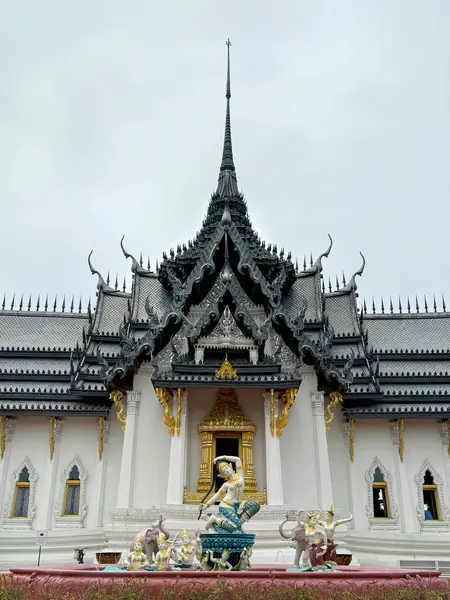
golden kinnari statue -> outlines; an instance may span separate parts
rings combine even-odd
[[[221,438],[238,438],[239,451],[242,461],[245,480],[244,499],[251,497],[262,504],[266,503],[266,492],[258,492],[253,459],[253,443],[256,432],[256,426],[243,412],[237,401],[236,391],[232,389],[220,389],[217,395],[216,402],[210,414],[201,421],[197,429],[201,440],[201,459],[200,470],[196,492],[185,491],[184,502],[198,504],[209,489],[212,475],[213,460],[216,456],[216,441]]]

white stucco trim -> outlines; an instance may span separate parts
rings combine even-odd
[[[87,512],[86,495],[86,485],[88,474],[78,454],[68,465],[61,475],[57,500],[54,511],[55,519],[54,527],[63,529],[72,528],[80,529],[84,527],[84,523]],[[74,466],[78,467],[80,482],[79,516],[62,516],[63,506],[65,495],[66,485],[70,472]]]
[[[399,511],[398,506],[395,500],[393,481],[393,476],[384,466],[381,462],[378,457],[375,457],[369,469],[365,474],[367,496],[366,513],[369,523],[369,530],[383,530],[398,529],[399,525]],[[374,518],[373,493],[373,480],[375,471],[377,468],[382,472],[387,489],[387,496],[389,507],[389,519]]]
[[[4,529],[23,529],[27,530],[32,529],[33,522],[36,512],[35,500],[36,490],[36,483],[38,475],[29,458],[27,456],[10,476],[8,490],[8,498],[5,504],[3,514],[4,516],[2,524]],[[11,516],[15,495],[16,484],[22,471],[26,467],[29,474],[30,489],[28,507],[28,516],[25,518],[12,518]]]
[[[448,508],[445,503],[444,487],[444,483],[443,479],[433,466],[430,461],[426,458],[420,470],[415,476],[417,496],[418,503],[416,513],[422,532],[435,532],[444,531],[448,533],[450,526],[450,513]],[[432,475],[437,488],[437,497],[439,505],[438,509],[439,511],[440,521],[426,521],[424,518],[423,483],[425,473],[428,469]]]

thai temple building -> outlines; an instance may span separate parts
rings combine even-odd
[[[87,562],[102,548],[124,550],[137,532],[163,515],[168,532],[204,529],[204,519],[199,520],[199,504],[210,486],[214,456],[235,454],[242,458],[245,480],[245,498],[256,498],[263,506],[245,529],[257,535],[253,563],[291,563],[294,550],[279,536],[278,527],[287,514],[333,506],[335,514],[354,519],[338,531],[343,547],[353,554],[354,563],[445,567],[450,541],[450,313],[433,305],[421,312],[409,303],[404,308],[359,306],[357,287],[364,270],[364,257],[360,270],[336,290],[324,286],[323,267],[332,249],[332,241],[324,238],[324,253],[300,267],[280,245],[266,244],[254,229],[239,185],[232,150],[230,103],[229,45],[225,131],[217,188],[209,200],[205,217],[195,238],[166,251],[153,271],[129,253],[133,240],[119,242],[132,270],[132,291],[122,291],[96,271],[89,256],[89,266],[97,281],[96,305],[83,312],[81,306],[4,301],[0,313],[0,568],[37,564],[36,533],[45,532],[41,564],[71,563],[75,549],[85,548]]]

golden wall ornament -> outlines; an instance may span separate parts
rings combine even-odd
[[[103,455],[104,435],[104,417],[100,417],[99,420],[99,428],[98,426],[99,432],[99,438],[98,453],[98,457],[101,462]]]
[[[270,389],[270,429],[272,437],[274,436],[275,432],[275,405],[274,392],[274,388]]]
[[[125,407],[122,400],[124,395],[120,390],[115,390],[111,392],[109,397],[113,402],[116,408],[118,409],[117,416],[118,421],[122,424],[122,430],[125,431],[126,426],[126,422]]]
[[[158,399],[160,403],[163,408],[163,423],[167,426],[169,434],[172,438],[175,432],[175,425],[176,427],[175,419],[171,412],[170,405],[169,403],[173,400],[173,396],[171,391],[165,388],[156,388],[156,392]]]
[[[232,380],[237,378],[237,372],[232,366],[226,354],[224,361],[221,366],[216,372],[215,377],[220,380]]]
[[[326,433],[328,433],[332,422],[334,417],[333,411],[336,406],[343,401],[342,393],[336,392],[331,392],[329,396],[330,397],[330,401],[327,406],[325,413],[325,425]]]
[[[54,455],[55,443],[55,434],[56,418],[54,417],[50,417],[49,420],[49,444],[50,460],[53,460]]]
[[[180,434],[181,426],[181,422],[182,400],[182,389],[178,387],[177,394],[177,408],[176,429],[176,435],[179,436]]]
[[[6,445],[6,416],[0,416],[0,459],[3,459],[4,457]]]
[[[355,439],[355,421],[354,419],[350,419],[349,424],[349,453],[350,459],[353,464],[354,461]]]
[[[288,425],[289,411],[295,400],[297,392],[297,389],[287,389],[283,392],[282,397],[282,401],[283,403],[281,411],[281,416],[277,417],[276,428],[277,437],[281,437],[284,429]]]
[[[399,443],[398,448],[398,452],[400,460],[403,464],[404,458],[404,423],[403,419],[399,419],[397,422],[398,432],[398,437]]]

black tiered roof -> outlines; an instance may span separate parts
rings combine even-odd
[[[129,389],[140,363],[150,360],[154,367],[153,384],[164,387],[223,386],[215,375],[227,350],[215,348],[200,363],[195,357],[195,348],[214,337],[226,310],[243,348],[252,347],[252,362],[243,350],[228,352],[238,375],[226,385],[283,389],[300,385],[302,363],[315,365],[321,390],[344,390],[344,410],[348,418],[380,418],[417,417],[450,418],[450,315],[444,306],[440,314],[434,301],[434,313],[412,311],[409,301],[405,312],[394,313],[391,301],[388,315],[383,304],[380,313],[367,314],[366,305],[358,311],[356,277],[363,274],[364,263],[348,282],[326,293],[322,281],[322,260],[330,254],[332,241],[325,252],[300,271],[283,249],[263,243],[252,227],[245,200],[238,188],[231,137],[229,44],[228,47],[225,132],[217,189],[210,199],[203,225],[194,240],[168,253],[154,272],[127,252],[121,240],[122,253],[132,261],[133,285],[130,293],[113,286],[93,267],[89,256],[89,268],[98,278],[96,311],[77,312],[74,301],[60,308],[38,301],[35,311],[21,300],[7,308],[5,298],[0,311],[0,414],[26,413],[107,415],[110,405],[108,395],[111,388]]]

